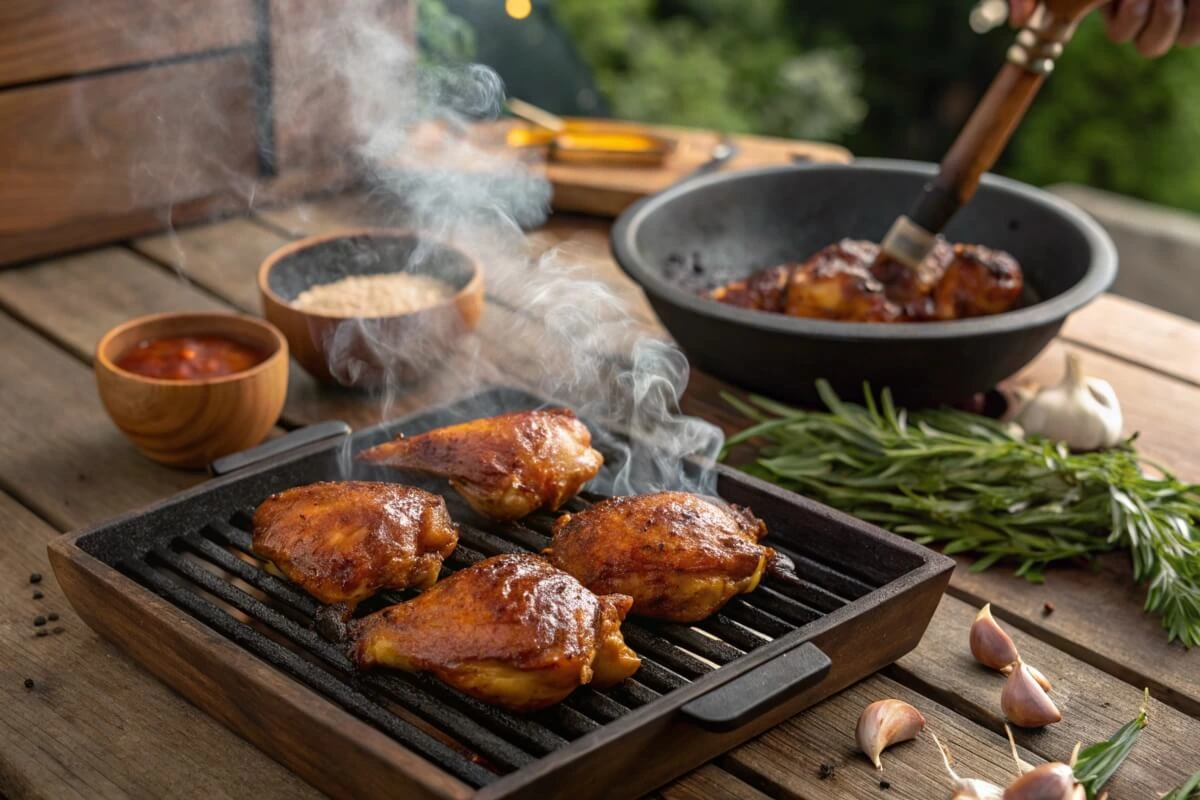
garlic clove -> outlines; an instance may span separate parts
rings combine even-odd
[[[1002,800],[1075,800],[1077,787],[1072,767],[1059,762],[1050,762],[1039,766],[1015,779],[1004,791]]]
[[[1038,434],[1065,444],[1072,450],[1093,450],[1111,447],[1121,442],[1123,420],[1119,402],[1111,385],[1100,379],[1084,377],[1077,354],[1067,353],[1066,377],[1059,385],[1043,389],[1022,406],[1015,419],[1027,433]]]
[[[1052,689],[1052,685],[1048,679],[1037,669],[1030,665],[1025,665],[1031,676],[1035,681],[1044,691],[1048,692]]]
[[[970,628],[969,641],[971,652],[978,662],[990,668],[1003,671],[1019,659],[1019,654],[1011,638],[998,624],[993,617],[988,603],[981,608]]]
[[[964,779],[959,777],[951,767],[949,754],[936,735],[930,732],[943,759],[944,765],[951,779],[952,785],[950,800],[1003,800],[1003,789],[987,781],[980,779]]]
[[[870,759],[876,768],[882,770],[880,755],[889,745],[915,738],[925,726],[925,718],[912,706],[902,701],[894,699],[886,699],[869,704],[861,713],[856,729],[856,739],[860,748]]]
[[[1021,727],[1035,728],[1059,722],[1061,718],[1061,714],[1055,705],[1024,663],[1018,661],[1017,665],[1006,681],[1001,694],[1001,707],[1008,720]]]

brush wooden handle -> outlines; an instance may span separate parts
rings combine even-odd
[[[942,230],[957,210],[971,199],[983,174],[993,166],[1073,32],[1079,20],[1107,0],[1044,0],[1008,50],[1007,62],[992,83],[940,164],[938,175],[925,186],[906,218],[900,218],[884,242],[884,251],[907,263],[918,263],[932,245],[934,236]]]

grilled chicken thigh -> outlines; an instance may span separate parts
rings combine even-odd
[[[936,319],[957,319],[998,313],[1012,308],[1020,298],[1023,288],[1023,275],[1017,262],[1007,253],[977,245],[957,244],[953,248],[953,256],[943,278],[932,291],[933,315]]]
[[[457,546],[458,532],[441,497],[416,488],[397,484],[349,481],[316,483],[285,490],[266,499],[255,512],[253,523],[253,550],[323,603],[338,605],[340,614],[347,617],[357,604],[381,589],[425,588],[436,582],[442,562]]]
[[[351,654],[361,668],[384,666],[411,671],[428,671],[454,688],[479,699],[517,711],[533,711],[559,702],[580,685],[612,686],[633,674],[641,664],[636,654],[625,645],[619,628],[632,602],[622,595],[596,596],[569,575],[551,566],[544,558],[529,554],[505,554],[486,559],[445,579],[411,601],[386,608],[350,624]]]
[[[442,428],[411,437],[401,437],[360,454],[363,460],[448,478],[451,485],[479,514],[501,522],[519,519],[540,508],[555,509],[579,492],[585,483],[595,477],[603,463],[603,456],[591,446],[591,434],[568,408],[508,413]]]
[[[551,547],[547,552],[551,563],[578,578],[582,584],[598,594],[618,593],[633,597],[633,613],[679,622],[694,622],[713,614],[736,594],[754,591],[774,550],[758,543],[766,534],[766,525],[748,510],[684,492],[665,492],[639,496],[611,498],[580,512],[561,516],[555,523]]]
[[[869,242],[847,239],[823,249],[793,270],[788,285],[784,312],[793,316],[864,322],[884,322],[898,319],[902,309],[887,297],[884,285],[870,272],[870,265],[878,251],[878,247]]]
[[[844,239],[821,250],[802,263],[789,263],[758,271],[744,279],[715,288],[708,293],[711,298],[730,305],[811,318],[865,322],[946,320],[999,313],[1011,309],[1020,298],[1023,281],[1020,267],[1009,254],[979,245],[951,244],[941,239],[916,270],[892,259],[880,256],[880,246],[865,240]]]

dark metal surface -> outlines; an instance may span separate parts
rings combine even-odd
[[[620,266],[643,287],[659,318],[695,366],[742,387],[794,402],[815,403],[814,381],[824,376],[843,395],[858,394],[864,379],[877,388],[887,387],[908,404],[956,402],[988,389],[1026,364],[1053,338],[1068,315],[1108,288],[1116,273],[1116,251],[1110,239],[1095,222],[1065,201],[1014,181],[986,175],[972,204],[961,210],[945,231],[948,238],[1007,250],[1019,260],[1037,301],[1004,314],[957,321],[895,324],[852,323],[799,318],[732,307],[701,297],[704,291],[764,267],[801,259],[844,237],[879,240],[935,168],[914,162],[861,160],[849,165],[784,166],[710,176],[688,182],[636,203],[617,220],[612,233],[612,250]]]
[[[446,563],[442,575],[502,552],[538,551],[548,544],[553,515],[541,514],[516,524],[492,524],[474,515],[445,485],[354,462],[352,454],[402,432],[410,435],[455,421],[543,403],[539,399],[514,390],[501,389],[336,440],[322,439],[264,460],[247,458],[245,468],[78,536],[76,545],[281,671],[469,785],[478,788],[529,769],[543,780],[542,759],[571,752],[584,759],[611,724],[648,724],[678,711],[700,729],[724,730],[739,725],[823,678],[830,661],[809,639],[827,632],[826,621],[868,613],[874,596],[946,579],[952,561],[799,497],[781,504],[779,490],[721,467],[717,489],[728,501],[752,505],[768,523],[771,543],[797,562],[801,578],[766,577],[758,591],[735,599],[718,614],[692,626],[629,618],[623,627],[626,640],[644,660],[634,678],[606,691],[583,686],[558,706],[532,714],[513,714],[458,693],[430,676],[393,672],[358,673],[340,646],[323,638],[313,627],[320,604],[295,585],[268,572],[251,547],[251,518],[255,505],[275,491],[310,481],[343,478],[400,480],[442,492],[461,531],[461,543]],[[414,596],[412,592],[385,592],[360,607],[362,614]],[[569,502],[567,511],[586,507],[595,497],[583,496]]]

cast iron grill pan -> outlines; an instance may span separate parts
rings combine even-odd
[[[273,492],[308,482],[344,478],[400,481],[442,493],[460,530],[460,545],[443,566],[442,577],[494,554],[538,551],[547,546],[555,514],[541,513],[515,524],[494,524],[475,515],[444,483],[357,462],[351,455],[402,432],[413,434],[459,420],[545,404],[536,397],[512,390],[496,388],[451,405],[349,435],[342,423],[322,423],[213,465],[221,477],[168,502],[79,535],[77,546],[313,691],[472,788],[496,785],[497,796],[515,796],[532,787],[521,776],[552,756],[588,755],[590,742],[610,726],[648,724],[666,714],[680,714],[699,729],[717,732],[743,728],[765,712],[827,678],[831,661],[813,642],[838,618],[844,623],[869,612],[880,596],[935,582],[939,594],[949,576],[950,561],[862,523],[721,467],[717,491],[728,500],[749,506],[768,522],[770,544],[796,561],[798,578],[765,577],[758,591],[737,597],[711,618],[691,626],[629,617],[622,628],[627,642],[642,658],[642,667],[629,681],[605,691],[583,686],[559,705],[533,714],[514,714],[466,696],[428,676],[389,671],[358,673],[341,647],[323,638],[313,626],[319,603],[294,584],[267,571],[251,548],[251,519],[255,505]],[[360,606],[358,616],[415,596],[414,592],[385,592]],[[579,511],[602,497],[584,493],[562,511]],[[598,431],[595,442],[601,451],[613,439]],[[931,605],[918,625],[922,631],[932,611]],[[311,442],[288,451],[297,439]]]

